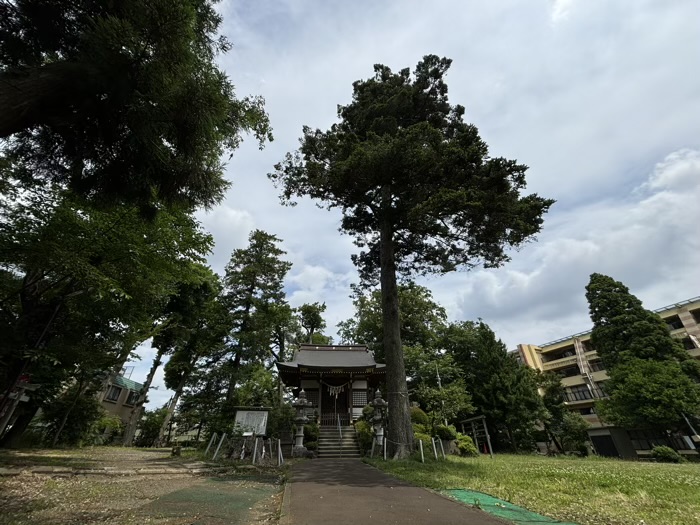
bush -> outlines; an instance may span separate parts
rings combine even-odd
[[[304,425],[304,444],[306,445],[307,442],[317,442],[319,438],[320,433],[320,429],[317,423],[312,423]]]
[[[427,426],[425,425],[420,424],[416,423],[413,423],[412,425],[414,433],[419,433],[428,434],[430,433]]]
[[[374,409],[375,408],[370,405],[365,405],[367,406],[363,407],[362,414],[362,419],[366,421],[371,421],[374,414]]]
[[[423,441],[423,448],[424,452],[430,451],[432,454],[432,440],[431,436],[425,433],[419,432],[414,432],[414,443],[417,449],[418,445],[418,441]]]
[[[294,423],[295,411],[291,405],[286,404],[282,404],[272,408],[268,414],[267,431],[268,437],[279,438],[285,435],[291,434]]]
[[[418,407],[411,407],[411,422],[422,425],[427,426],[430,424],[430,420],[427,414],[423,410]]]
[[[461,456],[474,457],[478,456],[479,453],[471,437],[457,432],[456,440],[457,438],[457,446],[459,450]]]
[[[658,462],[675,463],[682,463],[686,461],[678,452],[671,448],[667,446],[656,446],[652,448],[651,457],[655,458]]]
[[[318,442],[316,441],[309,441],[304,444],[307,450],[312,451],[316,451],[318,447]]]
[[[355,428],[358,442],[360,449],[363,454],[370,450],[373,440],[374,434],[372,426],[366,421],[362,420],[355,421]]]
[[[445,440],[449,441],[453,440],[457,438],[457,432],[454,426],[449,426],[442,424],[440,424],[435,427],[435,433],[441,440]]]

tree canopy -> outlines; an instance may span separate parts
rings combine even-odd
[[[668,430],[676,430],[686,424],[686,417],[698,416],[700,412],[700,365],[688,355],[680,341],[672,337],[664,321],[656,314],[643,308],[641,301],[629,292],[627,287],[608,276],[592,273],[586,292],[594,327],[591,336],[591,342],[605,365],[610,378],[604,386],[609,397],[598,402],[601,417],[609,422],[630,428],[654,428]]]
[[[116,202],[126,201],[150,208],[160,202],[210,206],[219,201],[228,185],[223,176],[222,154],[238,147],[242,132],[253,132],[261,143],[271,138],[269,123],[260,97],[236,99],[232,83],[216,63],[217,55],[231,48],[227,40],[217,34],[222,17],[214,10],[214,0],[11,0],[0,4],[0,137],[9,138],[12,149],[32,164],[35,174],[47,180],[66,181],[75,192]]]
[[[475,126],[464,122],[465,107],[449,104],[444,76],[451,65],[450,59],[429,55],[418,63],[413,73],[407,68],[395,73],[385,65],[374,65],[374,77],[353,83],[352,102],[338,108],[339,121],[326,131],[304,127],[300,150],[287,155],[270,176],[282,189],[282,202],[293,203],[293,198],[308,196],[342,212],[341,230],[353,236],[361,252],[353,257],[364,282],[381,282],[384,346],[387,368],[387,386],[389,398],[389,437],[394,457],[406,456],[413,445],[401,341],[398,297],[396,285],[397,277],[429,272],[441,273],[482,264],[489,267],[499,266],[509,259],[506,248],[520,245],[540,230],[543,215],[554,202],[533,194],[524,196],[526,165],[500,157],[491,157]]]

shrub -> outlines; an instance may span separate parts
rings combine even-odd
[[[372,443],[374,435],[373,429],[371,425],[366,421],[362,420],[355,421],[355,428],[357,436],[358,443],[361,450],[363,454],[370,450]]]
[[[459,450],[461,456],[465,456],[472,457],[478,456],[478,451],[471,437],[460,433],[457,433],[456,437],[457,441],[457,446]]]
[[[432,451],[432,440],[431,436],[425,433],[419,432],[414,432],[414,443],[417,449],[418,445],[418,441],[423,441],[423,448],[424,452]]]
[[[420,424],[416,423],[413,423],[412,425],[414,433],[418,433],[429,434],[428,426]]]
[[[293,407],[287,404],[282,404],[272,408],[268,414],[267,433],[269,437],[278,438],[292,433],[292,428],[294,423],[295,411]]]
[[[366,421],[371,421],[372,418],[374,414],[374,409],[375,408],[370,405],[365,405],[367,406],[363,407],[362,414],[362,419]]]
[[[312,423],[304,425],[304,445],[308,442],[317,442],[319,438],[320,433],[320,429],[317,423]]]
[[[423,410],[418,407],[411,407],[411,422],[414,423],[426,426],[430,424],[430,420],[427,414]]]
[[[676,451],[670,447],[666,446],[656,446],[652,448],[651,457],[655,458],[658,462],[675,463],[680,463],[685,462],[685,459]]]
[[[316,441],[309,441],[304,444],[307,450],[312,451],[316,451],[318,447],[318,442]]]
[[[442,424],[440,424],[435,427],[435,434],[442,440],[453,440],[457,438],[457,432],[454,426],[449,426]]]

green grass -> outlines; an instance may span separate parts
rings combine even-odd
[[[673,464],[647,463],[595,458],[553,458],[538,456],[498,455],[494,457],[462,458],[449,457],[447,461],[431,461],[424,464],[414,460],[394,461],[368,460],[371,464],[397,477],[418,485],[437,490],[463,488],[484,492],[556,519],[572,521],[584,525],[690,525],[700,523],[700,464]]]

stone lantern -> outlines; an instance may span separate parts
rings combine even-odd
[[[376,439],[377,443],[380,447],[383,446],[384,434],[384,424],[388,403],[381,397],[381,393],[379,389],[376,389],[374,400],[370,403],[374,410],[372,420],[375,431]]]
[[[307,409],[312,406],[311,402],[307,400],[305,391],[302,389],[299,393],[298,398],[291,404],[296,410],[295,424],[296,422],[295,448],[303,448],[304,426],[308,421],[306,414]]]

